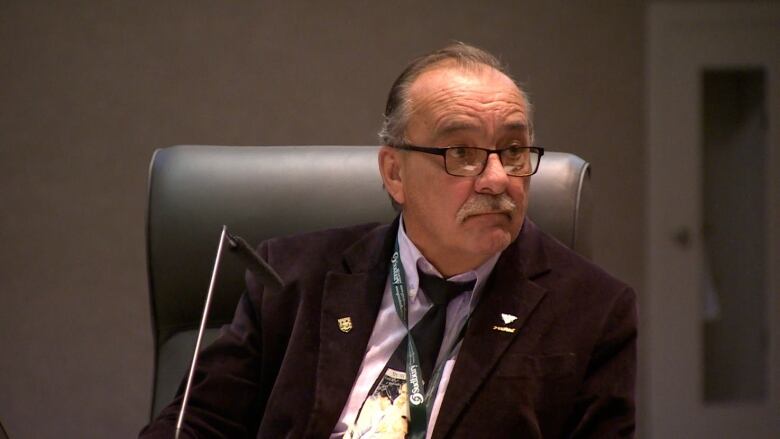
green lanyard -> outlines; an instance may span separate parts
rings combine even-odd
[[[397,314],[407,331],[407,341],[408,339],[406,366],[407,386],[410,414],[407,438],[412,439],[424,439],[426,435],[428,422],[433,404],[443,372],[444,361],[436,366],[429,383],[424,383],[422,379],[422,373],[418,354],[408,323],[408,295],[406,287],[405,272],[401,263],[398,241],[396,240],[394,252],[391,259],[390,269],[391,289],[393,300]],[[461,339],[470,315],[469,311],[469,316],[463,321],[458,331],[460,335],[457,340]],[[457,341],[450,347],[446,359],[452,355],[457,345]]]

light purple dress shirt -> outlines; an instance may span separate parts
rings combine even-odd
[[[390,291],[390,280],[387,279],[380,308],[358,375],[330,439],[340,439],[350,424],[354,423],[361,407],[376,380],[397,347],[406,335],[406,330],[396,312]],[[397,236],[400,255],[406,278],[408,295],[408,321],[412,328],[432,305],[424,294],[419,294],[417,268],[426,273],[443,277],[432,264],[428,262],[404,231],[403,218],[401,218]],[[476,269],[447,279],[455,281],[470,281],[476,279],[475,289],[471,292],[462,294],[448,303],[445,333],[442,343],[443,347],[450,346],[457,337],[460,326],[467,318],[476,305],[479,296],[500,255],[497,253]],[[450,375],[456,360],[460,346],[459,341],[451,356],[447,359],[443,369],[442,376],[434,402],[426,438],[430,439],[442,400],[448,386]],[[437,364],[443,360],[447,353],[441,350]]]

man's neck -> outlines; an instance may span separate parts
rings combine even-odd
[[[454,258],[447,258],[446,263],[442,262],[441,258],[431,257],[424,249],[420,248],[420,251],[425,257],[442,275],[445,279],[470,271],[475,270],[490,258],[490,255],[479,259],[469,260],[454,257],[455,260],[451,260]]]
[[[424,239],[416,238],[409,233],[409,229],[406,228],[402,216],[400,226],[407,238],[417,249],[428,262],[435,267],[438,272],[446,279],[460,274],[475,270],[496,255],[481,255],[468,257],[467,255],[444,251],[445,252],[437,252],[430,248],[426,247]]]

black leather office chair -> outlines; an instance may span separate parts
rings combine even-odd
[[[189,366],[222,224],[254,245],[270,237],[369,222],[390,222],[396,214],[382,186],[377,163],[377,147],[336,146],[225,147],[221,146],[176,146],[155,151],[150,168],[147,231],[147,248],[150,294],[156,358],[152,408],[153,417],[172,399]],[[589,256],[589,164],[572,154],[545,152],[538,173],[532,178],[529,215],[541,228],[580,253]],[[243,288],[243,266],[236,257],[225,254],[219,274],[204,344],[214,339],[220,326],[230,321]]]

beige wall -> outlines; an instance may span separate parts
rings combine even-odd
[[[0,1],[0,256],[0,418],[13,438],[132,437],[146,420],[150,398],[152,350],[144,256],[144,215],[147,165],[154,148],[181,143],[236,144],[372,144],[388,85],[408,58],[456,39],[480,45],[500,55],[529,89],[537,107],[537,139],[542,146],[581,154],[593,164],[595,260],[636,287],[643,283],[643,30],[644,8],[641,2],[494,1],[376,2],[340,1],[314,2],[115,1],[38,2]]]

